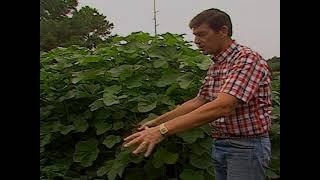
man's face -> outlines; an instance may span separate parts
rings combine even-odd
[[[220,33],[213,30],[205,23],[204,23],[199,26],[195,28],[192,28],[193,33],[195,36],[194,42],[202,53],[206,55],[209,54],[213,55],[215,53],[221,48],[222,40],[223,39]]]

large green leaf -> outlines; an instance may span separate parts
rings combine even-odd
[[[159,95],[160,102],[167,105],[174,106],[175,104],[175,102],[172,97],[171,99],[169,96],[165,95],[161,95],[160,97]]]
[[[42,147],[50,143],[51,141],[52,134],[51,136],[51,134],[48,134],[40,136],[40,147]]]
[[[98,99],[96,100],[91,104],[89,105],[90,109],[90,111],[94,111],[98,109],[103,107],[104,105],[103,100],[102,99]]]
[[[154,109],[155,107],[156,109],[157,103],[158,102],[152,102],[154,103],[148,102],[139,102],[138,104],[138,108],[139,112],[148,112]]]
[[[66,158],[57,158],[52,160],[49,165],[47,165],[43,167],[41,167],[41,171],[47,174],[49,174],[53,176],[65,176],[65,174],[71,165],[72,163],[72,158],[68,158],[64,157]]]
[[[101,56],[94,55],[92,56],[83,57],[81,60],[80,58],[79,63],[81,64],[85,64],[94,62],[98,62],[102,59]]]
[[[169,65],[168,65],[167,61],[163,60],[157,60],[153,62],[154,69],[155,68],[159,68],[160,67],[164,68],[168,68]]]
[[[196,171],[192,169],[184,169],[182,173],[178,176],[183,180],[204,180],[203,172],[201,171]]]
[[[74,120],[73,125],[74,127],[77,132],[84,132],[88,129],[89,125],[86,120],[82,117],[81,116],[77,116],[77,119]]]
[[[135,88],[142,86],[142,81],[140,79],[136,78],[131,78],[133,79],[129,79],[125,85],[130,89]]]
[[[123,80],[131,76],[132,76],[133,72],[137,70],[143,66],[140,65],[123,65],[113,68],[110,70],[109,71],[111,74],[111,76],[120,78],[122,80]]]
[[[156,86],[159,87],[164,87],[172,84],[176,82],[176,80],[179,76],[180,74],[177,73],[172,71],[165,71],[167,72],[163,72],[162,77],[157,81]]]
[[[98,145],[97,141],[95,139],[91,139],[87,141],[81,141],[76,144],[75,148],[75,152],[73,156],[74,161],[76,162],[80,162],[82,166],[87,167],[91,166],[96,159],[98,155],[99,152]]]
[[[76,92],[75,90],[70,90],[72,91],[68,91],[66,94],[66,95],[60,97],[58,100],[60,102],[70,99],[72,99],[74,96],[75,98]]]
[[[97,78],[99,76],[101,76],[105,74],[105,68],[99,68],[97,69],[90,69],[77,72],[73,72],[72,75],[73,79],[72,77],[71,81],[74,85],[75,84],[76,84],[81,81],[89,80]]]
[[[112,180],[116,179],[117,175],[119,175],[121,177],[124,170],[126,166],[121,162],[119,161],[114,161],[114,162],[109,172],[108,173],[108,180]]]
[[[113,123],[113,128],[111,129],[115,130],[118,130],[124,127],[124,123],[121,121],[117,121]]]
[[[210,155],[206,153],[205,154],[199,155],[195,154],[191,154],[190,157],[190,164],[194,166],[195,167],[202,169],[205,169],[213,165],[213,161]]]
[[[121,119],[125,117],[127,113],[127,111],[121,110],[117,111],[112,114],[112,119],[117,119],[115,120]]]
[[[199,143],[193,143],[195,144],[191,144],[191,152],[198,155],[201,155],[205,153],[209,153],[211,152],[206,149],[200,146]]]
[[[188,87],[192,82],[194,78],[194,74],[193,74],[189,72],[190,73],[187,73],[183,75],[178,78],[177,79],[178,82],[181,88],[184,89],[188,88]]]
[[[128,78],[130,75],[131,72],[132,74],[131,67],[133,66],[129,65],[122,65],[117,67],[116,67],[109,70],[109,71],[113,77],[120,77],[120,75],[125,75],[125,74],[129,75]]]
[[[115,85],[105,88],[103,96],[103,101],[106,106],[110,106],[115,104],[119,104],[120,103],[119,98],[115,95],[118,94],[120,92],[121,88],[121,86]]]
[[[165,40],[166,44],[171,45],[177,45],[179,41],[178,40],[175,36],[175,35],[168,33],[167,33],[163,35],[164,39],[164,42]]]
[[[149,54],[149,56],[154,58],[155,57],[166,60],[172,61],[174,60],[181,55],[181,52],[178,51],[176,47],[172,46],[170,47],[156,47],[152,48],[152,50]]]
[[[103,103],[107,106],[111,106],[115,104],[119,104],[120,102],[117,96],[112,94],[106,93],[104,93],[103,96]]]
[[[117,94],[121,91],[122,87],[118,85],[115,85],[107,87],[104,89],[104,94]]]
[[[197,66],[202,70],[207,70],[212,63],[212,60],[205,56],[201,56],[203,55],[197,57],[200,61],[201,59],[201,63],[197,63]]]
[[[111,130],[112,126],[112,123],[109,122],[103,119],[100,119],[95,122],[96,134],[99,135],[103,134],[104,133],[109,130]]]
[[[113,180],[115,179],[118,174],[121,179],[122,175],[122,174],[126,166],[131,162],[131,157],[130,159],[131,153],[129,150],[125,150],[127,151],[122,151],[118,154],[116,155],[116,159],[115,159],[113,164],[109,172],[108,173],[108,179]]]
[[[178,160],[179,154],[175,153],[172,153],[161,147],[157,149],[157,150],[153,156],[152,162],[153,162],[154,167],[158,168],[162,166],[164,164],[174,164]]]
[[[213,145],[213,141],[211,137],[206,137],[208,138],[198,139],[198,141],[197,141],[201,148],[202,147],[204,149],[208,150],[206,151],[211,151]]]
[[[120,136],[110,135],[108,136],[107,136],[103,142],[103,144],[107,146],[108,148],[112,148],[113,146],[121,141],[121,137]]]
[[[202,129],[198,128],[193,128],[195,129],[191,129],[191,130],[180,133],[177,134],[177,136],[182,138],[185,142],[190,143],[190,144],[195,142],[198,138],[204,138],[204,134]]]
[[[103,166],[99,168],[97,172],[97,176],[102,176],[108,173],[112,167],[112,166],[114,162],[114,160],[109,160],[105,162]]]
[[[61,134],[65,135],[69,133],[75,129],[76,128],[72,125],[69,125],[61,127],[60,131],[61,129],[60,133],[61,131]]]

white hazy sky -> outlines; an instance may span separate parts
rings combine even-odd
[[[159,25],[157,28],[157,33],[160,34],[167,32],[181,34],[186,34],[185,38],[189,41],[193,40],[193,36],[191,31],[188,26],[189,21],[196,15],[205,9],[216,8],[223,10],[230,15],[233,26],[233,39],[242,44],[248,46],[257,51],[265,58],[268,59],[274,56],[280,56],[280,0],[156,0],[156,7],[159,12],[157,15],[157,22]],[[112,34],[118,34],[122,36],[126,36],[132,32],[143,31],[154,35],[153,6],[153,0],[79,0],[79,7],[87,5],[96,9],[107,17],[108,20],[114,23],[115,27],[112,31]]]

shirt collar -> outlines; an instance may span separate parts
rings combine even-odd
[[[215,62],[220,62],[224,60],[227,56],[231,54],[236,47],[237,46],[237,42],[234,40],[232,40],[231,44],[221,51],[216,55],[214,55],[212,56],[212,60]]]

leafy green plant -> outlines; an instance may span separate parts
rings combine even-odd
[[[188,42],[184,41],[183,36],[167,33],[155,37],[143,32],[136,32],[124,37],[115,36],[109,43],[101,44],[94,50],[76,46],[65,48],[57,48],[50,51],[40,53],[41,66],[40,73],[40,113],[40,173],[41,179],[55,179],[59,177],[66,179],[78,178],[93,179],[170,179],[179,178],[185,180],[197,178],[206,180],[214,179],[213,166],[211,156],[212,141],[209,128],[207,125],[169,137],[159,144],[149,158],[144,158],[143,155],[134,156],[129,149],[122,149],[122,139],[134,132],[138,123],[144,120],[149,120],[174,108],[178,105],[194,97],[197,93],[211,60],[197,51],[190,48]],[[278,173],[276,168],[270,172]],[[274,138],[279,137],[275,133]]]

